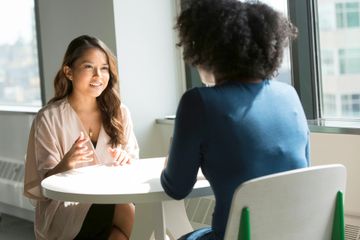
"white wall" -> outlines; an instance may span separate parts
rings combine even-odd
[[[360,136],[358,135],[332,134],[320,133],[311,133],[311,157],[312,165],[340,163],[346,166],[347,170],[347,182],[345,198],[345,210],[348,214],[360,216],[360,189],[359,185],[360,181]]]
[[[166,115],[174,114],[180,96],[183,91],[179,63],[180,58],[178,49],[175,48],[176,39],[175,31],[173,29],[176,12],[175,1],[163,0],[139,0],[135,1],[131,0],[115,0],[114,2],[116,33],[117,56],[118,56],[121,93],[123,101],[129,108],[132,114],[135,130],[140,146],[140,153],[141,157],[153,157],[163,155],[163,139],[161,135],[161,131],[155,123],[155,119],[162,118]]]
[[[20,113],[16,113],[0,112],[0,160],[3,160],[20,162],[24,161],[24,158],[27,145],[29,131],[32,120],[32,116],[27,114]]]

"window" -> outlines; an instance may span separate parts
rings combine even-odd
[[[335,10],[332,4],[323,4],[321,8],[318,9],[319,15],[318,13],[319,23],[319,28],[321,31],[325,31],[332,30],[335,28],[336,24],[336,19],[332,16],[335,16]]]
[[[320,54],[320,70],[319,78],[321,82],[320,86],[320,102],[322,102],[320,109],[320,118],[327,119],[351,119],[360,117],[360,103],[359,99],[360,93],[360,41],[356,40],[360,38],[360,1],[343,1],[317,0],[318,12],[319,30],[318,34],[319,38],[318,46]],[[325,28],[320,26],[326,26],[332,19],[336,19],[336,28]]]
[[[356,48],[358,49],[339,49],[339,66],[340,74],[360,74],[360,48]]]
[[[337,111],[336,96],[333,94],[326,94],[322,97],[324,97],[324,102],[323,100],[324,105],[323,107],[324,113],[328,116],[335,116],[337,115]]]
[[[359,6],[360,6],[359,2],[353,2],[355,1],[351,2],[335,3],[336,15],[336,23],[338,28],[346,28],[359,27],[360,25],[360,21]]]
[[[2,5],[2,13],[0,16],[0,27],[3,33],[0,36],[0,110],[22,111],[27,108],[32,108],[36,109],[41,107],[42,103],[41,99],[39,70],[37,45],[35,15],[34,1],[26,0],[11,0]]]
[[[321,63],[322,71],[323,75],[334,75],[335,73],[335,62],[334,55],[332,50],[322,49],[321,52]]]
[[[360,94],[353,94],[351,95],[342,95],[341,98],[341,105],[342,115],[348,117],[359,117],[360,115]]]

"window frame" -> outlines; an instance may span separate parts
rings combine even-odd
[[[308,120],[309,126],[311,132],[342,134],[360,134],[360,119],[349,119],[333,120],[322,118],[321,113],[321,107],[323,103],[321,67],[320,56],[319,31],[317,24],[318,17],[317,12],[318,7],[317,0],[300,1],[292,0],[288,0],[289,14],[289,19],[299,28],[299,36],[292,44],[290,48],[292,59],[292,66],[294,86],[302,103],[306,116]]]
[[[290,48],[292,59],[292,75],[294,86],[301,100],[307,119],[311,120],[315,120],[320,118],[321,93],[320,56],[319,48],[317,48],[319,39],[317,35],[316,22],[317,17],[315,9],[316,9],[316,1],[312,0],[306,1],[296,1],[288,1],[289,13],[289,17],[293,24],[298,27],[299,34],[297,39],[293,41]]]

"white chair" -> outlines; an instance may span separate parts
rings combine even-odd
[[[225,236],[225,240],[266,240],[344,240],[344,222],[343,193],[345,192],[346,180],[346,170],[344,166],[337,164],[303,168],[265,176],[250,180],[240,185],[236,190],[234,194],[228,220]]]

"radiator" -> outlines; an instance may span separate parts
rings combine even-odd
[[[0,213],[4,213],[18,217],[28,220],[33,221],[34,217],[34,207],[27,198],[23,196],[23,187],[24,167],[24,163],[17,160],[0,157]]]

